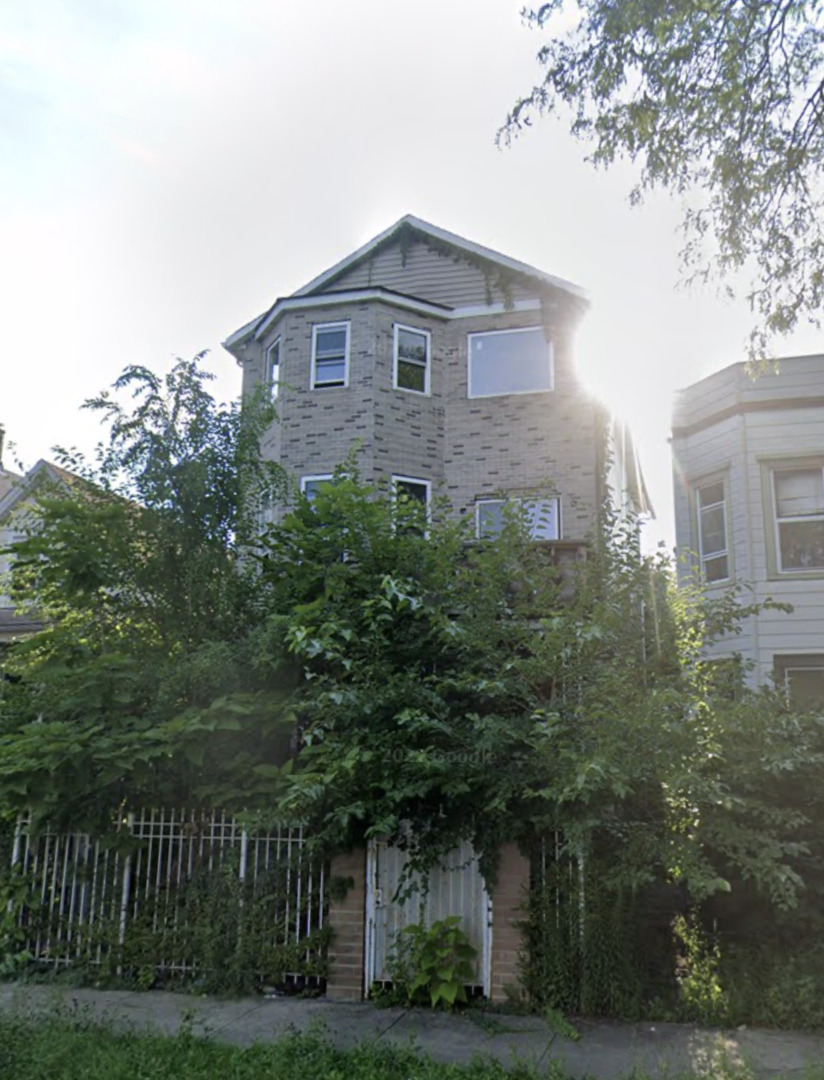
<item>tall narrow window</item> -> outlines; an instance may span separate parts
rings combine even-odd
[[[430,335],[428,331],[419,330],[397,324],[394,329],[394,388],[425,394],[429,394],[430,374]]]
[[[280,366],[280,355],[281,341],[278,337],[267,350],[266,357],[265,379],[272,400],[276,399],[278,395]]]
[[[779,571],[788,573],[824,569],[824,472],[821,467],[773,469],[773,486],[778,563]]]
[[[312,378],[311,385],[313,389],[323,388],[346,387],[348,382],[349,344],[349,322],[342,322],[317,325],[313,327],[312,350]]]
[[[729,579],[729,557],[728,552],[726,506],[724,481],[720,480],[697,488],[696,500],[700,563],[704,580],[711,583]]]

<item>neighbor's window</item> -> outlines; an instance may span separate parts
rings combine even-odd
[[[478,397],[551,391],[553,387],[553,364],[552,347],[542,327],[532,327],[522,329],[468,334],[468,397]]]
[[[300,485],[301,492],[307,499],[311,503],[315,498],[322,487],[334,482],[334,476],[331,474],[322,474],[318,475],[306,476],[301,478]]]
[[[281,339],[277,338],[269,347],[266,352],[265,373],[265,382],[269,388],[269,392],[272,400],[276,399],[278,395],[279,379],[280,357]]]
[[[710,583],[729,579],[729,561],[727,539],[727,518],[724,480],[719,480],[698,487],[696,493],[696,510],[698,526],[699,553],[702,573],[704,580]]]
[[[429,394],[430,372],[430,332],[396,324],[394,328],[394,388],[425,394]]]
[[[538,540],[556,540],[560,538],[560,501],[557,497],[549,499],[501,499],[479,500],[476,504],[476,533],[479,538],[494,538],[500,534],[509,518],[522,513],[531,538]]]
[[[806,468],[773,468],[772,477],[778,570],[786,573],[824,569],[824,470],[819,466]]]
[[[348,382],[349,338],[349,322],[319,324],[313,327],[312,346],[312,388],[322,388],[345,387]]]
[[[802,654],[793,656],[776,656],[774,661],[776,684],[785,688],[790,703],[800,708],[824,708],[824,655],[816,654]]]

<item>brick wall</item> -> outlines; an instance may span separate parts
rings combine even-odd
[[[330,948],[330,970],[327,982],[327,997],[332,1000],[345,1001],[360,1001],[363,997],[365,910],[366,858],[365,850],[360,849],[335,856],[331,862],[330,877],[352,878],[354,884],[342,900],[330,900],[328,921],[333,930],[333,939]]]
[[[507,1001],[506,986],[516,990],[519,983],[518,957],[521,946],[521,932],[518,924],[524,919],[523,906],[529,881],[529,862],[514,843],[508,843],[501,846],[498,878],[492,894],[493,921],[491,951],[491,979],[490,998],[494,1003]]]

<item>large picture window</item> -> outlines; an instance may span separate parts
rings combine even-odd
[[[824,471],[821,466],[799,467],[789,466],[772,468],[772,486],[774,521],[778,570],[782,573],[795,573],[807,571],[824,571]]]
[[[476,397],[545,392],[553,390],[553,357],[551,344],[547,339],[543,327],[531,327],[513,330],[468,334],[468,397]]]
[[[430,378],[430,332],[396,324],[394,330],[394,388],[424,394],[429,394]]]
[[[556,498],[547,498],[518,499],[491,499],[479,500],[476,504],[476,533],[479,539],[494,538],[500,534],[508,520],[522,514],[531,538],[538,540],[560,540],[560,501]]]
[[[727,531],[727,511],[724,480],[721,479],[698,487],[696,493],[696,511],[698,527],[698,544],[702,575],[705,581],[709,583],[726,580],[730,577]]]
[[[312,378],[311,385],[313,389],[343,387],[348,386],[349,342],[349,322],[320,324],[313,327],[312,348]]]

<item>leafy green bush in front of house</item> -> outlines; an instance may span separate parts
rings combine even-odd
[[[427,927],[421,924],[411,924],[403,928],[397,936],[390,969],[393,975],[394,989],[410,1004],[422,1004],[435,1008],[442,1006],[449,1011],[458,1003],[467,1003],[466,986],[476,979],[474,962],[477,955],[466,934],[460,927],[460,916],[450,916]]]

